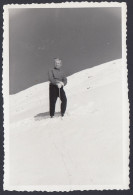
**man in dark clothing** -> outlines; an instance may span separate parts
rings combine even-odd
[[[65,92],[63,88],[67,83],[67,79],[61,69],[62,64],[60,59],[55,59],[55,67],[51,70],[48,72],[49,81],[50,81],[49,89],[49,93],[50,109],[50,113],[51,119],[54,115],[55,111],[55,106],[57,98],[59,97],[61,101],[61,115],[64,116],[66,108],[67,102],[67,100]]]

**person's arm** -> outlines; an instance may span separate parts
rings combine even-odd
[[[65,86],[67,83],[67,79],[63,72],[62,73],[62,79],[59,83],[63,86]]]
[[[62,82],[64,83],[64,87],[67,83],[67,79],[63,73],[63,77]]]
[[[66,85],[67,83],[67,78],[63,75],[62,81],[58,81],[57,85],[59,89],[60,87],[61,89],[61,87]]]
[[[52,70],[51,69],[48,73],[48,77],[49,81],[53,84],[56,84],[56,81],[53,76]]]

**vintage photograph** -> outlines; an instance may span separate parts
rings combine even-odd
[[[129,189],[129,116],[126,51],[126,3],[118,3],[83,3],[41,4],[5,5],[3,15],[4,22],[3,27],[4,31],[3,36],[3,86],[4,108],[4,149],[5,153],[4,166],[4,190],[29,191],[61,191],[80,190]]]

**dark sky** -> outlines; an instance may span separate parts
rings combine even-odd
[[[122,57],[121,44],[121,8],[50,8],[29,8],[13,9],[9,8],[9,51],[10,57],[9,61],[10,73],[10,94],[13,94],[39,83],[47,81],[47,73],[49,68],[53,67],[54,63],[53,59],[57,57],[61,58],[63,62],[63,68],[67,75],[70,75],[78,71],[101,64],[108,61],[118,59]]]

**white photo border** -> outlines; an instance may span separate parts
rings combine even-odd
[[[12,4],[4,5],[3,8],[4,11],[3,14],[3,61],[2,90],[4,102],[3,106],[4,114],[4,175],[3,186],[4,190],[13,191],[42,191],[52,192],[55,191],[59,192],[60,191],[69,191],[78,190],[82,191],[87,190],[122,190],[129,189],[129,155],[130,151],[129,144],[129,111],[128,88],[128,84],[127,80],[128,76],[127,65],[127,55],[126,38],[127,30],[126,26],[127,16],[126,17],[127,11],[127,6],[125,2],[120,3],[116,2],[99,2],[101,3],[95,2],[67,2],[63,3],[29,4]],[[85,8],[87,7],[91,8],[94,7],[120,7],[122,10],[122,45],[123,79],[123,102],[124,100],[123,109],[123,162],[124,176],[123,181],[123,185],[77,185],[71,186],[67,185],[63,186],[57,186],[53,185],[49,186],[12,186],[9,183],[9,154],[10,156],[9,149],[9,139],[10,135],[9,126],[9,14],[8,9],[13,8],[50,8]]]

